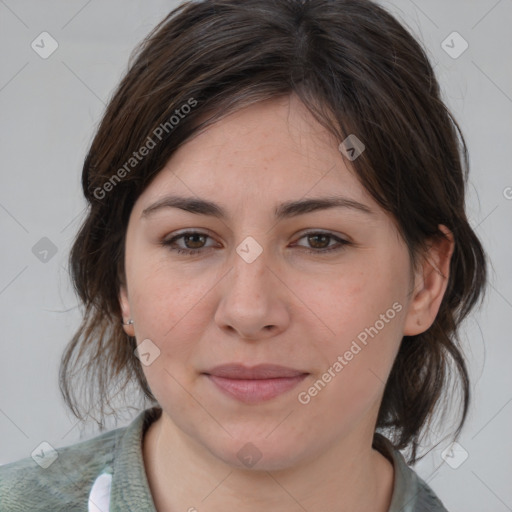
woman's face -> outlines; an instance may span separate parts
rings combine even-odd
[[[406,247],[391,221],[349,170],[335,140],[315,120],[295,96],[255,104],[225,118],[181,147],[135,203],[128,225],[125,258],[127,287],[121,290],[121,303],[125,320],[132,317],[134,325],[126,328],[142,345],[143,370],[152,391],[168,419],[210,453],[229,464],[241,467],[249,457],[262,457],[257,467],[271,469],[288,467],[333,448],[338,441],[362,432],[373,432],[384,386],[403,335],[419,333],[428,327],[415,330],[410,305],[410,262]],[[295,378],[243,382],[206,375],[216,366],[231,363],[252,367],[264,364],[280,365],[306,375]],[[314,200],[349,200],[344,206],[320,207]],[[234,395],[219,386],[218,382],[235,391]],[[196,201],[194,212],[184,205]]]

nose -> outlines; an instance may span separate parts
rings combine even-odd
[[[269,266],[270,262],[265,250],[254,260],[250,263],[236,253],[233,258],[234,262],[233,267],[219,284],[220,299],[215,315],[215,322],[222,330],[234,333],[240,338],[251,340],[263,339],[275,336],[287,329],[290,322],[289,304],[288,302],[291,292],[276,271]]]

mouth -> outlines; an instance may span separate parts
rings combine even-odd
[[[305,379],[309,373],[299,370],[282,366],[264,364],[253,367],[248,367],[233,363],[216,367],[203,373],[217,389],[231,397],[248,404],[256,403],[269,400],[292,389]]]

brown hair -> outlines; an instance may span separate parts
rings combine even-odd
[[[340,141],[355,133],[367,148],[351,165],[361,183],[396,222],[414,265],[419,261],[430,238],[443,236],[437,225],[444,224],[453,232],[455,243],[447,289],[432,327],[418,335],[404,337],[387,382],[376,427],[389,431],[397,448],[411,447],[410,464],[415,462],[421,434],[426,429],[449,382],[451,365],[456,370],[462,394],[460,421],[455,433],[458,437],[467,415],[470,394],[468,374],[457,331],[462,321],[483,295],[487,278],[485,253],[465,214],[465,189],[468,171],[467,149],[461,131],[440,97],[440,88],[424,50],[403,26],[382,8],[368,0],[208,0],[185,2],[169,13],[132,54],[127,72],[110,101],[85,160],[82,175],[82,187],[90,208],[71,250],[70,265],[74,286],[85,308],[83,321],[62,357],[59,378],[63,398],[77,418],[83,419],[97,408],[103,417],[116,382],[122,392],[129,383],[135,383],[145,398],[156,404],[134,351],[137,342],[122,331],[118,292],[124,280],[124,236],[134,202],[176,150],[194,134],[238,109],[266,99],[296,93],[313,114]],[[91,411],[76,396],[72,378],[75,371],[89,385],[83,388],[90,400]]]

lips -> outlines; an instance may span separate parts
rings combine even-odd
[[[262,379],[289,378],[296,377],[309,373],[304,371],[282,366],[270,364],[261,364],[256,366],[250,367],[235,363],[230,363],[215,367],[205,372],[206,374],[221,377],[232,379]]]
[[[229,396],[247,404],[252,404],[271,399],[294,388],[307,376],[308,372],[278,365],[263,364],[252,367],[247,367],[243,365],[233,363],[215,367],[204,373],[208,380],[213,383],[216,389]]]

